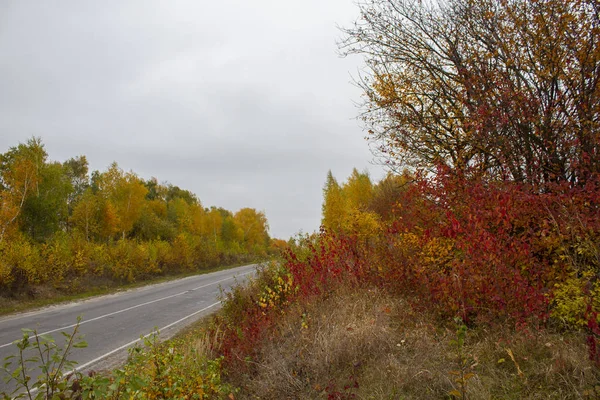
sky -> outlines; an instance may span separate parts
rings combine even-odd
[[[379,180],[386,171],[374,162],[358,117],[361,92],[352,82],[362,65],[360,57],[340,57],[336,43],[343,35],[338,26],[348,26],[359,16],[355,0],[162,0],[59,0],[55,1],[1,0],[0,5],[0,154],[34,136],[42,139],[51,160],[62,161],[85,154],[92,170],[104,171],[115,160],[124,171],[132,171],[145,180],[153,177],[196,193],[204,207],[219,206],[234,211],[247,206],[267,213],[271,236],[286,239],[300,232],[308,233],[318,230],[321,216],[322,190],[328,169],[343,182],[354,168],[369,171],[373,180]]]

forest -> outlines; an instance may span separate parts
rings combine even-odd
[[[144,180],[132,172],[124,172],[115,161],[104,172],[90,170],[85,156],[74,157],[62,163],[50,160],[40,138],[32,138],[26,142],[16,145],[0,156],[0,291],[3,297],[36,296],[43,286],[64,293],[76,293],[95,286],[112,286],[146,279],[151,277],[204,270],[210,268],[263,259],[276,250],[279,241],[270,239],[268,222],[264,212],[245,207],[234,213],[221,207],[205,208],[196,194],[168,183],[161,183],[155,178]]]

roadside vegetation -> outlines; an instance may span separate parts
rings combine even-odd
[[[69,398],[104,398],[125,383],[129,389],[114,398],[342,399],[594,399],[600,397],[600,45],[599,3],[591,0],[462,0],[426,1],[367,0],[359,4],[361,16],[340,45],[345,54],[361,54],[367,63],[359,82],[365,91],[364,120],[371,138],[392,172],[378,183],[356,170],[341,184],[330,172],[325,181],[321,232],[291,239],[279,261],[263,266],[254,279],[224,295],[222,310],[178,345],[149,343],[144,349],[132,350],[131,361],[143,353],[139,368],[127,366],[105,377],[110,392],[83,391],[99,385],[75,375]],[[213,386],[199,388],[194,379]]]
[[[89,175],[86,156],[73,158],[63,163],[49,161],[41,139],[33,138],[24,144],[19,144],[0,156],[0,311],[4,313],[30,305],[37,305],[88,293],[101,293],[114,288],[159,277],[187,275],[202,271],[265,259],[282,243],[269,237],[267,219],[263,212],[250,208],[244,208],[234,213],[219,207],[205,208],[195,194],[167,183],[158,183],[157,179],[143,180],[132,172],[123,172],[115,162],[104,172],[94,171]]]

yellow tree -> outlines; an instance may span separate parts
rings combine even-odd
[[[379,215],[373,212],[360,210],[356,208],[351,208],[345,216],[343,223],[343,228],[345,232],[353,234],[362,239],[366,239],[379,233],[381,227]]]
[[[322,218],[321,225],[326,229],[338,232],[342,231],[343,221],[347,212],[347,203],[342,189],[330,170],[327,175],[326,182],[323,190],[324,200],[322,207]]]
[[[373,186],[369,176],[368,172],[364,172],[360,173],[356,168],[354,168],[351,175],[343,186],[342,191],[348,203],[348,206],[359,210],[365,210],[368,206],[372,197]]]
[[[199,201],[195,204],[191,204],[189,208],[190,218],[191,223],[190,232],[195,235],[205,238],[209,236],[209,229],[206,212]]]
[[[221,212],[215,207],[211,207],[210,211],[205,214],[206,221],[205,224],[209,236],[214,243],[215,247],[216,247],[222,235],[223,219]]]
[[[0,156],[0,243],[4,240],[5,236],[12,230],[16,228],[16,222],[28,197],[37,190],[40,178],[40,169],[47,156],[40,139],[32,138],[26,144],[19,144],[19,146],[12,148],[6,153]]]
[[[105,239],[109,240],[119,233],[121,224],[120,222],[120,218],[115,207],[112,202],[106,199],[101,198],[99,202],[100,206],[100,235]]]
[[[101,199],[93,193],[89,187],[81,195],[74,207],[71,217],[71,223],[75,229],[82,233],[88,242],[93,237],[100,233],[101,213]]]
[[[106,172],[101,175],[99,179],[98,186],[99,192],[105,201],[104,215],[111,223],[106,226],[114,225],[117,232],[120,232],[123,239],[133,228],[135,223],[140,217],[148,190],[141,179],[136,176],[133,172],[125,173],[120,169],[116,163],[113,163]],[[109,234],[110,229],[104,232]]]
[[[269,238],[268,233],[268,223],[264,212],[259,212],[252,208],[243,208],[234,214],[233,219],[241,234],[243,243],[247,250],[250,251],[254,249],[259,250],[266,250]]]
[[[360,173],[355,167],[351,175],[342,187],[342,191],[346,199],[346,210],[342,224],[344,231],[355,234],[364,239],[377,233],[379,229],[379,216],[372,212],[368,209],[373,196],[373,185],[367,172]]]
[[[373,196],[373,186],[367,172],[360,173],[354,168],[352,174],[344,184],[340,186],[329,170],[324,190],[323,216],[322,226],[327,229],[337,233],[350,233],[355,234],[362,238],[368,237],[377,233],[380,227],[380,217],[368,209]]]
[[[167,206],[168,210],[168,216],[170,220],[177,228],[181,232],[191,232],[193,229],[193,222],[192,213],[190,209],[191,205],[182,198],[177,197],[169,201]]]
[[[228,210],[221,208],[217,208],[222,217],[221,233],[221,237],[224,243],[230,247],[235,243],[241,243],[243,239],[243,231],[237,227],[234,218],[233,214]]]

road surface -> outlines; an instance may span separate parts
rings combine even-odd
[[[120,293],[93,298],[83,301],[49,307],[38,311],[18,314],[0,318],[0,366],[5,357],[17,353],[17,347],[11,343],[22,337],[21,328],[37,329],[38,334],[48,333],[60,343],[62,343],[61,331],[72,332],[78,316],[81,316],[80,332],[88,343],[88,348],[74,349],[69,358],[78,362],[77,369],[81,371],[110,368],[125,360],[128,348],[137,343],[142,335],[150,335],[155,328],[159,329],[161,338],[169,337],[184,326],[217,309],[220,304],[218,297],[221,288],[229,289],[236,281],[240,281],[255,271],[256,264],[240,267],[144,287]],[[11,389],[13,385],[8,386],[0,378],[0,393]],[[0,370],[0,377],[4,375]]]

